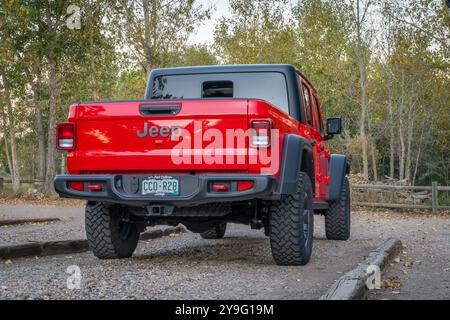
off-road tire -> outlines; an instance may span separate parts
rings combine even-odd
[[[347,177],[345,177],[343,182],[342,191],[341,189],[340,199],[333,201],[329,201],[329,208],[325,214],[325,225],[326,235],[327,239],[332,240],[347,240],[350,238],[351,220],[350,197],[350,187],[349,182]]]
[[[224,237],[226,230],[227,224],[225,223],[220,223],[205,231],[201,233],[200,234],[203,239],[220,239]]]
[[[278,265],[305,265],[309,262],[312,252],[314,225],[314,213],[312,204],[313,196],[311,181],[307,174],[302,172],[298,177],[297,192],[291,195],[283,195],[281,199],[273,202],[270,207],[270,238],[272,254],[275,261]],[[308,227],[307,231],[304,230],[305,222],[306,217]]]
[[[100,202],[96,203],[87,203],[85,210],[85,220],[86,234],[89,246],[95,256],[101,259],[119,259],[131,257],[136,248],[139,238],[140,233],[136,224],[125,222],[122,219],[122,210],[127,210],[119,206],[110,206]]]

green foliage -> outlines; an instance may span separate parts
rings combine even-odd
[[[215,48],[220,58],[227,64],[275,63],[293,63],[295,55],[298,49],[294,31],[291,25],[285,15],[286,6],[288,2],[285,0],[260,0],[256,1],[252,0],[230,0],[230,6],[232,13],[231,17],[221,19],[215,29]]]
[[[50,148],[52,120],[65,120],[69,105],[74,102],[110,99],[143,99],[149,70],[153,68],[204,65],[260,63],[287,63],[295,65],[316,86],[325,116],[343,116],[345,129],[343,136],[332,141],[329,145],[333,151],[349,154],[354,170],[360,172],[363,143],[372,146],[374,163],[369,164],[379,171],[381,176],[389,174],[390,149],[394,150],[394,177],[402,177],[399,170],[403,165],[403,175],[409,172],[411,182],[426,184],[437,179],[443,184],[449,184],[450,121],[448,88],[449,78],[449,12],[444,2],[434,0],[372,1],[372,7],[364,14],[367,22],[359,32],[354,14],[357,1],[304,0],[297,2],[286,0],[229,0],[230,13],[217,21],[214,32],[214,43],[210,45],[189,44],[188,39],[202,22],[210,18],[213,9],[193,0],[137,0],[44,1],[32,0],[5,0],[0,2],[0,172],[11,173],[6,155],[5,141],[11,154],[8,124],[14,123],[19,171],[24,179],[37,177],[39,157],[37,143],[44,140],[46,152]],[[359,132],[361,113],[361,92],[359,63],[363,59],[367,74],[367,139],[362,143]],[[70,30],[66,25],[68,4],[75,4],[81,8],[81,29]],[[41,113],[43,133],[39,134],[35,116]],[[11,112],[7,111],[8,98],[12,99]],[[56,106],[56,116],[51,111],[51,105]],[[38,91],[37,106],[33,93]],[[360,0],[361,9],[368,2]]]
[[[187,43],[188,37],[201,22],[210,17],[211,7],[206,7],[195,0],[182,0],[178,1],[168,0],[156,0],[152,1],[146,0],[117,0],[112,11],[108,17],[113,27],[111,31],[115,36],[118,42],[124,49],[124,58],[137,64],[143,68],[145,72],[149,72],[152,68],[170,65],[173,58],[173,53],[180,52],[186,47]]]
[[[360,18],[356,18],[355,13],[358,0],[341,2],[321,0],[303,0],[291,9],[289,1],[244,0],[230,2],[231,16],[221,19],[216,27],[214,48],[223,63],[229,64],[248,63],[292,63],[313,82],[319,93],[325,116],[343,116],[345,127],[343,137],[332,141],[330,145],[334,151],[349,154],[355,172],[361,170],[361,145],[370,144],[375,164],[384,176],[390,172],[382,165],[390,155],[390,129],[393,128],[394,170],[398,174],[400,161],[412,180],[417,165],[417,181],[424,182],[430,179],[441,179],[443,184],[448,184],[449,117],[448,82],[448,42],[442,39],[448,39],[448,10],[444,4],[432,0],[396,2],[388,0],[376,2],[359,1]],[[361,95],[359,65],[362,61],[365,65],[367,76],[368,104],[367,127],[369,131],[365,141],[361,141],[359,130],[361,116],[360,99]],[[404,158],[400,159],[400,137],[405,145]],[[390,122],[388,104],[393,107],[393,122]],[[387,95],[390,89],[392,94],[390,102]],[[436,172],[443,172],[443,176],[439,177]],[[437,150],[431,154],[427,149]],[[438,160],[439,156],[447,160]]]

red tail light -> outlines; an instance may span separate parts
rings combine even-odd
[[[84,191],[84,182],[72,181],[73,182],[69,182],[68,185],[69,188],[77,191]]]
[[[251,145],[254,147],[270,147],[271,141],[271,137],[272,121],[268,120],[255,120],[251,122],[252,133],[251,138]]]
[[[60,150],[74,150],[75,148],[75,125],[72,123],[62,123],[57,126],[56,135],[56,139],[57,149]]]
[[[238,181],[237,184],[237,191],[240,192],[249,190],[253,188],[254,184],[254,182],[252,181]]]

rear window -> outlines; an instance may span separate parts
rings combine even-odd
[[[228,98],[265,100],[288,114],[289,111],[286,79],[282,73],[274,72],[254,72],[252,73],[228,73],[206,74],[175,75],[159,76],[155,78],[152,87],[152,99],[159,100],[200,99],[221,99]]]

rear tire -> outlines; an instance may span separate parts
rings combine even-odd
[[[350,196],[350,189],[349,182],[347,177],[345,176],[341,192],[340,199],[333,201],[329,201],[329,208],[326,212],[325,217],[325,225],[326,235],[327,239],[332,240],[340,240],[344,241],[350,239],[351,221]]]
[[[214,226],[208,230],[204,232],[200,233],[201,237],[204,239],[220,239],[224,237],[226,230],[227,224],[225,223],[221,223]]]
[[[87,203],[85,211],[85,219],[86,233],[89,246],[95,256],[101,259],[119,259],[131,257],[136,248],[139,238],[139,232],[136,224],[123,221],[122,216],[126,209],[119,206],[110,206],[100,202],[98,203]]]
[[[311,181],[308,175],[302,172],[298,178],[297,191],[295,194],[282,196],[281,200],[274,201],[270,207],[270,239],[273,258],[278,265],[306,265],[309,261],[311,256],[313,243],[314,221],[314,215],[312,203],[313,198]]]

